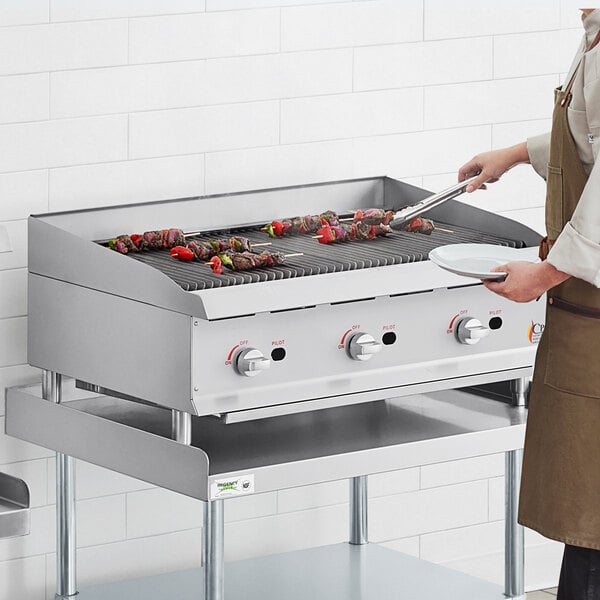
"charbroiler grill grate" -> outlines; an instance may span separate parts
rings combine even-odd
[[[286,254],[304,253],[287,260],[285,265],[236,272],[224,270],[222,275],[212,274],[210,267],[196,261],[187,263],[173,259],[167,250],[134,253],[127,255],[159,270],[173,280],[185,291],[192,291],[299,277],[421,261],[427,260],[429,252],[439,246],[456,243],[480,243],[501,245],[516,248],[526,247],[524,242],[485,233],[465,227],[437,222],[441,227],[449,229],[454,233],[435,231],[429,236],[416,233],[400,232],[367,241],[358,241],[325,245],[319,243],[309,235],[299,235],[270,239],[257,226],[205,232],[188,240],[201,240],[241,236],[245,237],[256,243],[271,241],[273,245],[266,247]]]

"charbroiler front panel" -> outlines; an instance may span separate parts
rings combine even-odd
[[[270,240],[255,225],[286,215],[318,213],[329,208],[343,214],[354,208],[373,206],[395,209],[421,201],[428,192],[388,178],[378,178],[39,216],[30,218],[29,363],[124,395],[197,414],[225,413],[321,398],[340,398],[385,391],[399,395],[403,386],[442,380],[447,387],[460,387],[460,379],[480,373],[499,373],[531,367],[543,318],[543,302],[516,305],[491,294],[477,282],[442,271],[426,260],[429,250],[443,244],[467,242],[495,243],[520,248],[535,247],[540,236],[513,221],[452,201],[428,214],[452,233],[434,231],[431,236],[402,232],[371,241],[323,245],[305,235],[273,240],[273,249],[288,253],[303,252],[283,266],[215,276],[205,264],[176,262],[165,250],[123,256],[96,243],[121,233],[176,227],[189,231],[204,231],[198,239],[236,234],[258,241]]]
[[[382,389],[529,366],[538,337],[531,334],[532,324],[542,318],[543,305],[534,303],[521,307],[490,293],[480,285],[360,301],[338,305],[321,305],[297,311],[265,314],[213,322],[195,320],[193,330],[192,376],[194,404],[199,413],[228,412],[247,408]],[[463,343],[458,339],[459,326],[476,318],[490,333],[477,344]]]

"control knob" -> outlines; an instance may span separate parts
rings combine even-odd
[[[260,374],[261,372],[270,368],[271,361],[264,356],[262,352],[254,348],[247,347],[238,352],[233,362],[234,367],[237,373],[248,377],[252,377]]]
[[[368,360],[375,354],[381,351],[383,345],[379,343],[368,333],[356,333],[349,338],[347,346],[347,351],[351,359],[363,361]]]
[[[490,329],[482,324],[478,319],[467,316],[458,321],[455,331],[456,339],[462,344],[474,345],[490,333]]]

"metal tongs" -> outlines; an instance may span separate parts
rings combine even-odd
[[[402,208],[395,212],[395,217],[389,224],[392,229],[399,230],[409,221],[418,216],[444,203],[449,200],[453,199],[465,192],[468,185],[476,179],[476,175],[456,184],[438,193],[431,195],[420,202],[416,204]]]

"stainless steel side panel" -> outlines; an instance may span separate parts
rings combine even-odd
[[[43,399],[27,388],[12,388],[7,392],[6,415],[6,432],[13,436],[151,483],[204,501],[207,496],[208,458],[202,449],[184,445],[157,433],[162,415],[169,432],[170,420],[170,411],[101,397],[99,411],[105,414],[106,418],[72,408],[76,403],[54,404]],[[132,427],[126,423],[132,418],[127,413],[128,406],[137,415],[145,415],[148,429]]]
[[[51,279],[29,274],[28,361],[31,365],[73,377],[155,403],[188,412],[195,412],[191,400],[191,317],[124,298]]]
[[[183,290],[173,281],[158,270],[121,255],[46,222],[42,218],[30,217],[28,223],[29,232],[28,265],[30,273],[40,275],[121,296],[179,312],[204,318],[205,314],[201,301]]]

